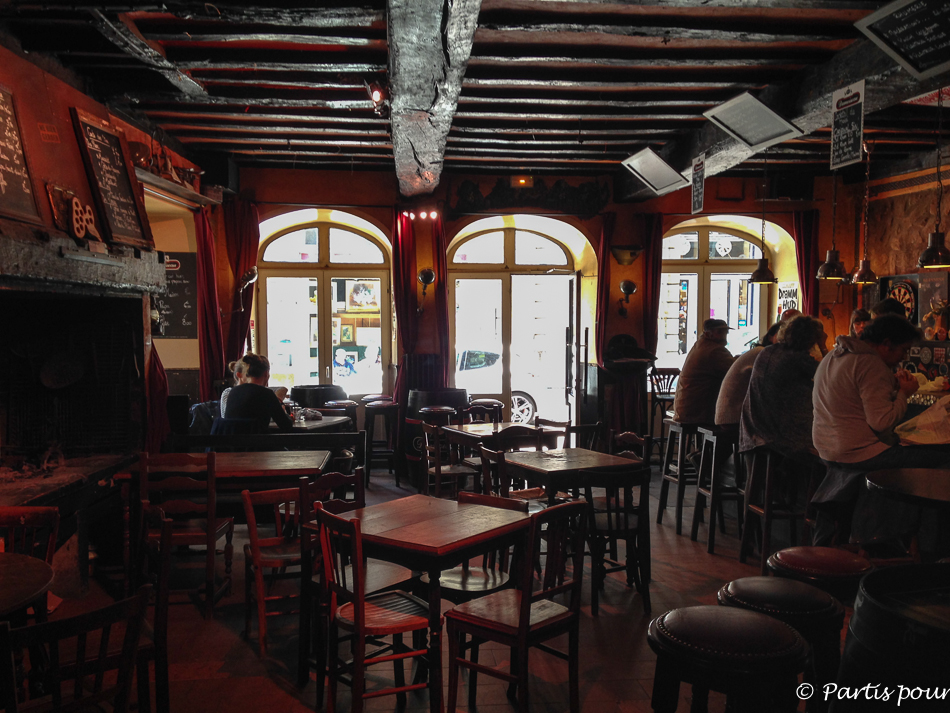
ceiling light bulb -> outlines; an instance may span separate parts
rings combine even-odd
[[[415,216],[416,217],[414,212],[410,212],[409,215],[409,216],[411,220],[415,220]]]
[[[430,211],[430,217],[431,219],[435,219],[437,217],[437,213],[435,210],[431,210],[433,211]]]
[[[372,93],[372,101],[375,103],[379,103],[382,98],[382,95],[379,89],[374,89]]]

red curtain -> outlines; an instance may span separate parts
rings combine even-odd
[[[796,257],[802,298],[801,303],[802,314],[814,316],[818,316],[818,282],[816,276],[819,265],[818,237],[819,221],[819,214],[817,210],[794,211],[793,218],[793,223]]]
[[[249,285],[241,292],[239,288],[241,279],[256,263],[260,240],[259,227],[259,215],[257,207],[254,203],[240,198],[226,203],[223,212],[228,259],[236,284],[231,304],[231,317],[225,347],[225,362],[239,359],[244,353],[250,327],[253,286]]]
[[[644,250],[642,257],[644,261],[643,295],[642,299],[643,319],[643,348],[654,354],[658,344],[658,320],[661,286],[662,260],[663,214],[644,214],[643,246]]]
[[[440,214],[433,222],[433,238],[434,264],[433,268],[436,274],[436,282],[428,289],[434,292],[434,296],[436,315],[436,324],[440,339],[439,352],[443,366],[442,381],[439,388],[446,388],[450,382],[454,366],[450,361],[449,324],[448,290],[447,279],[447,248],[442,217]]]
[[[147,415],[147,430],[145,446],[147,453],[159,453],[163,443],[170,431],[170,427],[167,409],[168,387],[167,375],[157,351],[153,343],[149,364],[148,372],[146,376],[148,400]]]
[[[408,376],[405,355],[414,353],[418,335],[417,314],[415,255],[415,236],[413,222],[397,208],[393,216],[393,290],[397,329],[404,355],[400,361],[393,395],[395,401],[400,404],[402,413],[400,420],[404,417],[408,394]]]
[[[600,241],[597,252],[598,265],[595,339],[595,344],[597,352],[597,362],[600,367],[604,367],[604,355],[606,347],[606,328],[610,297],[609,267],[610,247],[616,221],[616,214],[611,212],[603,214]]]
[[[208,207],[203,207],[195,216],[197,252],[198,324],[199,352],[200,365],[199,372],[199,388],[201,401],[210,401],[216,398],[214,382],[223,378],[225,369],[222,329],[217,291],[214,246],[214,238],[211,227]]]

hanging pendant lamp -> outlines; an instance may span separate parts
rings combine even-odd
[[[777,282],[775,276],[770,267],[767,257],[763,257],[758,260],[756,268],[749,278],[749,282],[753,284],[767,285]],[[767,173],[767,150],[763,152],[763,175],[762,208],[761,231],[762,251],[765,252],[765,243],[764,239],[766,220],[766,209]]]
[[[918,267],[925,268],[939,268],[950,267],[950,253],[945,244],[945,234],[941,231],[942,211],[942,199],[943,191],[941,167],[942,107],[942,89],[937,89],[937,125],[936,148],[936,167],[938,190],[934,232],[929,233],[927,248],[920,255],[918,261]]]
[[[840,260],[839,252],[836,248],[836,220],[837,198],[837,176],[835,171],[832,176],[833,180],[833,204],[832,227],[832,248],[827,251],[825,262],[819,266],[816,276],[818,280],[842,280],[845,276],[845,270]]]
[[[863,257],[859,262],[852,274],[851,279],[852,284],[859,285],[869,285],[878,283],[878,278],[872,269],[870,263],[868,256],[868,238],[867,234],[868,226],[869,198],[870,162],[871,154],[871,147],[869,143],[865,143],[864,146],[866,154],[866,175],[862,230],[864,238]]]

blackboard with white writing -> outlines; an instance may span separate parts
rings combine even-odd
[[[832,133],[830,166],[832,170],[859,162],[863,159],[864,82],[862,80],[833,93],[832,110]]]
[[[150,249],[154,246],[144,211],[144,203],[136,190],[134,175],[123,137],[117,130],[97,118],[74,109],[73,114],[82,155],[97,207],[104,236],[107,241],[127,244]]]
[[[0,213],[36,221],[39,217],[31,179],[24,152],[12,94],[0,87]]]
[[[858,22],[856,26],[918,78],[925,78],[944,71],[950,63],[950,4],[944,0],[901,0],[887,6]]]
[[[196,254],[187,252],[166,253],[165,259],[167,292],[154,298],[155,307],[159,313],[159,323],[157,332],[152,336],[168,338],[197,339],[197,281]]]

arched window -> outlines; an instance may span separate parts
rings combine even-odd
[[[711,225],[674,228],[664,236],[657,356],[657,366],[681,367],[701,331],[703,321],[709,318],[724,319],[731,328],[727,348],[735,355],[747,350],[747,344],[758,339],[768,319],[767,293],[763,293],[760,286],[749,283],[748,279],[761,257],[768,257],[758,236],[732,228]]]
[[[257,311],[260,328],[256,346],[271,359],[271,385],[338,384],[351,396],[385,391],[391,388],[389,371],[394,333],[391,305],[389,246],[370,230],[326,219],[346,216],[337,211],[299,211],[303,220],[295,224],[292,215],[284,217],[272,234],[267,235],[262,224],[262,244],[259,252],[260,288]]]

